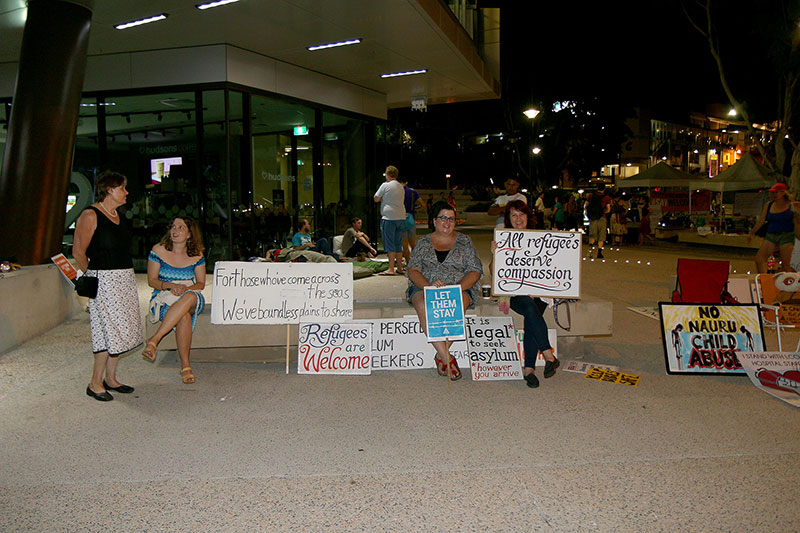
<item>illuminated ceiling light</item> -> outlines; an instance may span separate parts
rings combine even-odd
[[[121,24],[115,26],[115,29],[120,30],[126,29],[137,26],[163,20],[167,18],[167,14],[163,13],[158,15]]]
[[[420,69],[416,70],[401,72],[381,74],[380,77],[383,78],[388,78],[402,76],[421,74],[427,72],[427,69]]]
[[[630,163],[626,163],[627,168],[628,167],[632,166],[632,164]]]
[[[541,112],[537,109],[535,108],[530,108],[523,111],[523,113],[528,119],[533,119]]]
[[[359,44],[362,40],[359,38],[343,41],[325,44],[309,46],[308,45],[307,50],[312,51],[343,46]]]
[[[236,2],[240,0],[219,0],[203,4],[199,4],[195,6],[198,9],[203,10],[224,5]]]

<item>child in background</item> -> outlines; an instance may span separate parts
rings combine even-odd
[[[653,238],[650,221],[649,208],[644,206],[642,209],[640,226],[639,227],[639,244],[640,246],[644,244],[644,238],[648,239],[651,244],[655,242],[654,236]]]

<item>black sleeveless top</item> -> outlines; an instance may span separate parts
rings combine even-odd
[[[132,258],[130,254],[131,238],[131,233],[125,218],[121,216],[119,225],[113,223],[99,210],[93,206],[88,207],[96,212],[97,226],[86,251],[89,262],[89,270],[112,270],[133,268]]]

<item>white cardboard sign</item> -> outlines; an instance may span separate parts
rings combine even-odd
[[[367,375],[371,373],[371,366],[370,361],[372,338],[372,325],[368,323],[304,323],[299,326],[298,353],[298,374],[324,374]]]
[[[493,283],[492,290],[494,295],[526,295],[561,298],[580,298],[581,234],[573,232],[561,232],[530,230],[495,229],[495,241],[497,245],[493,262]]]
[[[346,322],[353,318],[353,276],[351,263],[287,263],[226,261],[216,263],[214,267],[211,320],[211,324],[292,324],[311,321],[328,322]]]
[[[482,317],[467,317],[466,322],[468,355],[470,359],[470,368],[473,381],[515,380],[522,379],[522,371],[512,317]]]
[[[433,345],[429,343],[416,315],[409,315],[401,318],[375,319],[362,321],[373,324],[373,336],[371,358],[372,370],[399,370],[430,369],[435,367],[434,360],[435,352]],[[466,342],[462,340],[453,342],[450,351],[463,371],[468,365]]]

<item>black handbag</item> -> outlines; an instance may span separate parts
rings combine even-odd
[[[96,298],[98,290],[98,278],[84,275],[74,280],[75,289],[78,295],[81,296],[91,298]]]

